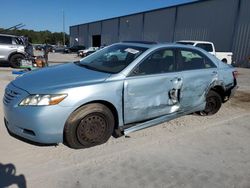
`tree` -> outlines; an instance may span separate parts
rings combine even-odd
[[[0,28],[0,33],[5,34],[9,34],[21,36],[25,36],[29,38],[29,41],[33,43],[34,44],[42,44],[46,43],[54,45],[63,44],[63,33],[61,32],[53,32],[53,33],[47,30],[43,31],[37,31],[24,29],[18,30],[5,30],[2,28]],[[65,34],[66,44],[67,46],[69,43],[69,35],[67,34]]]

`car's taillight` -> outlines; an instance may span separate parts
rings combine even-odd
[[[234,71],[232,72],[234,79],[237,79],[238,75],[238,71]]]

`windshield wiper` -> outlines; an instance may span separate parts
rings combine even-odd
[[[77,62],[73,62],[77,65],[88,69],[92,69],[92,67],[90,67],[90,66],[86,64],[83,64],[79,61],[75,61]]]
[[[88,69],[99,72],[109,73],[111,73],[103,70],[101,70],[99,69],[88,65],[88,64],[81,63],[80,61],[75,61],[77,62],[73,62],[77,65]]]
[[[88,64],[83,62],[83,63],[79,61],[75,61],[77,62],[73,62],[77,65],[94,71],[106,73],[110,74],[114,74],[118,72],[109,71],[98,68],[88,65]]]

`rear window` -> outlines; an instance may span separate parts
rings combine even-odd
[[[3,44],[12,44],[12,38],[8,36],[0,36],[0,43]]]
[[[212,45],[210,44],[200,43],[195,46],[201,48],[204,50],[208,52],[212,52],[213,50]]]
[[[192,42],[177,42],[177,44],[190,45],[194,45],[194,43]]]

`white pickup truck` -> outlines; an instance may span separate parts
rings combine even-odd
[[[202,48],[204,50],[212,54],[217,57],[217,58],[223,62],[228,64],[232,64],[232,59],[233,53],[231,52],[216,52],[215,49],[214,44],[212,42],[204,41],[199,41],[185,40],[181,40],[176,43],[190,45]]]

